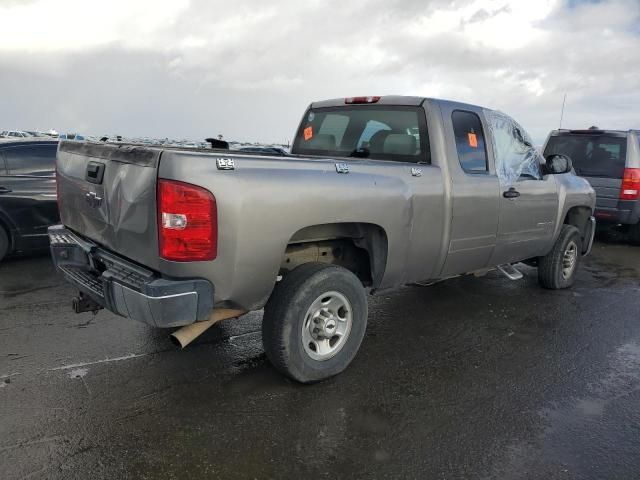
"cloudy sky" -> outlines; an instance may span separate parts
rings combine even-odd
[[[0,0],[0,128],[50,129],[88,133],[200,139],[214,134],[244,141],[285,142],[290,139],[305,108],[312,100],[358,95],[408,94],[454,99],[499,109],[516,117],[539,143],[558,124],[563,94],[568,93],[563,126],[579,129],[593,124],[609,128],[640,128],[640,0],[257,0],[216,1],[208,0]]]

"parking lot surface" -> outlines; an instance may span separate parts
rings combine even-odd
[[[107,313],[74,315],[69,306],[74,291],[55,275],[48,256],[10,259],[0,264],[0,477],[4,479],[175,478],[453,478],[638,479],[640,468],[640,250],[609,236],[596,242],[593,253],[583,264],[574,289],[549,292],[538,287],[535,268],[523,267],[524,279],[514,283],[493,272],[483,278],[463,277],[427,287],[413,286],[371,297],[368,332],[357,358],[345,373],[321,384],[303,386],[283,378],[268,363],[261,348],[260,312],[216,325],[183,352],[172,346],[166,333]]]

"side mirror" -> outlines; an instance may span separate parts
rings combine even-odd
[[[572,168],[572,160],[568,156],[560,154],[554,154],[546,157],[546,161],[544,170],[546,174],[562,174],[571,172]]]

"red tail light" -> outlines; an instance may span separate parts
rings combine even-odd
[[[376,103],[380,100],[381,96],[361,96],[357,97],[353,97],[345,98],[345,104],[359,104]]]
[[[635,200],[640,198],[640,168],[625,168],[623,178],[619,199],[623,200]]]
[[[217,207],[215,198],[211,192],[200,187],[185,183],[169,180],[160,179],[158,183],[158,214],[159,248],[160,256],[167,260],[184,262],[189,261],[203,261],[216,259],[217,253]]]

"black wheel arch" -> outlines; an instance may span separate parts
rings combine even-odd
[[[317,262],[334,264],[342,266],[357,275],[365,286],[376,288],[381,284],[386,268],[388,252],[388,241],[386,232],[381,226],[369,223],[345,222],[314,225],[300,229],[290,238],[283,256],[281,271],[289,271],[303,263]],[[292,262],[293,258],[305,249],[312,250],[309,255],[300,257],[299,263]],[[322,250],[317,255],[314,249]]]

